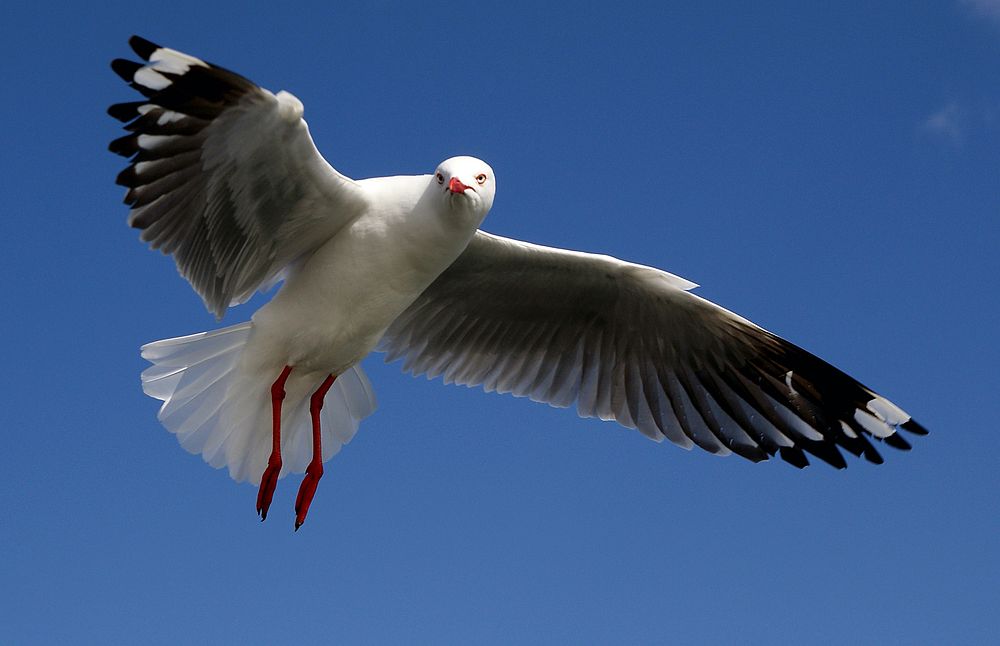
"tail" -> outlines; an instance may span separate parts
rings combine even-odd
[[[144,393],[164,402],[157,417],[187,451],[201,455],[206,462],[218,469],[226,465],[233,480],[259,483],[271,449],[270,386],[276,375],[260,374],[247,370],[241,361],[243,350],[252,332],[252,323],[248,322],[218,330],[153,342],[142,347],[141,356],[154,364],[141,374]],[[375,399],[370,383],[360,367],[356,366],[338,376],[327,396],[321,414],[323,461],[329,460],[353,437],[361,420],[375,410]],[[282,410],[282,477],[288,473],[303,472],[311,457],[311,425],[308,409],[308,383],[295,388],[288,387]]]

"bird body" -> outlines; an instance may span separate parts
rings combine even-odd
[[[485,215],[466,208],[468,200],[450,203],[431,175],[367,179],[358,182],[372,206],[289,271],[275,297],[253,315],[254,332],[244,352],[266,357],[272,366],[294,365],[305,370],[338,374],[357,363],[373,349],[388,327],[463,251]],[[458,158],[445,166],[447,170],[463,161],[470,169],[479,169],[478,160]]]
[[[334,169],[316,150],[303,119],[303,104],[288,92],[270,93],[240,75],[134,36],[129,42],[144,63],[116,59],[111,67],[145,99],[111,106],[108,113],[126,123],[127,134],[109,147],[132,160],[117,180],[128,188],[129,221],[153,247],[173,256],[179,270],[217,316],[262,288],[284,281],[274,297],[245,324],[144,345],[142,355],[154,364],[142,374],[144,392],[163,401],[158,417],[186,448],[238,479],[260,483],[257,508],[264,518],[279,476],[306,471],[296,504],[296,529],[303,522],[325,462],[353,437],[360,421],[375,409],[375,395],[358,363],[375,348],[412,373],[528,398],[635,428],[651,439],[759,461],[776,455],[800,468],[811,454],[839,468],[846,466],[841,450],[881,463],[872,440],[909,450],[898,429],[922,436],[926,430],[890,401],[805,350],[690,292],[697,285],[661,270],[602,255],[552,248],[492,235],[477,229],[493,205],[497,181],[490,165],[469,156],[448,158],[432,174],[351,180]]]

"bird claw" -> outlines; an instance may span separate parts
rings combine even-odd
[[[323,468],[321,463],[310,463],[306,470],[306,474],[300,486],[297,496],[295,506],[296,517],[295,524],[295,532],[304,522],[317,487],[319,481],[323,474]]]
[[[281,469],[282,465],[281,458],[277,456],[276,460],[273,456],[268,462],[268,465],[261,479],[257,500],[257,511],[262,521],[266,519],[269,507],[271,503]]]

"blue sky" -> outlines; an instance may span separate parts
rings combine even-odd
[[[0,319],[6,349],[0,418],[9,442],[0,456],[5,508],[0,530],[0,642],[116,642],[567,643],[984,642],[996,636],[1000,565],[996,426],[1000,259],[1000,1],[728,2],[569,5],[396,3],[234,4],[39,3],[7,8],[0,30],[4,122],[2,263],[8,304]],[[704,285],[698,292],[822,356],[899,403],[932,431],[907,455],[887,449],[881,468],[854,461],[846,471],[749,463],[652,443],[636,433],[529,402],[411,378],[373,356],[364,362],[381,406],[328,467],[304,529],[291,532],[298,477],[280,482],[270,518],[261,525],[254,514],[255,492],[183,451],[155,420],[156,404],[139,389],[141,343],[218,327],[168,260],[138,243],[113,179],[124,163],[105,149],[120,130],[103,109],[132,95],[108,67],[133,32],[235,70],[272,90],[288,89],[302,100],[317,146],[339,170],[354,177],[430,172],[445,157],[467,153],[488,160],[497,172],[500,192],[484,228],[503,235],[617,256],[667,269]],[[229,313],[224,325],[247,319],[260,298]]]

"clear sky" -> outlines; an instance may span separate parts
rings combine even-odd
[[[556,3],[231,3],[13,3],[0,24],[4,200],[0,257],[6,297],[0,323],[5,348],[0,421],[7,440],[0,457],[4,518],[0,523],[0,643],[157,643],[326,641],[340,643],[983,643],[999,634],[1000,528],[997,413],[1000,310],[1000,1],[808,3],[789,0],[760,2]],[[298,95],[318,147],[339,170],[353,177],[429,172],[449,155],[472,154],[490,162],[498,175],[499,194],[484,229],[511,237],[610,254],[673,271],[703,285],[698,292],[815,352],[899,403],[932,431],[908,455],[886,448],[883,467],[852,460],[846,472],[818,464],[801,472],[779,461],[759,464],[656,444],[633,432],[534,403],[408,377],[376,355],[365,361],[381,406],[328,467],[304,529],[291,532],[298,476],[281,481],[266,524],[253,513],[256,491],[186,453],[155,419],[157,404],[139,389],[140,344],[246,320],[261,298],[215,322],[166,257],[147,251],[130,228],[114,178],[125,162],[105,150],[121,130],[104,108],[134,97],[108,67],[134,33],[236,70],[272,90]]]

